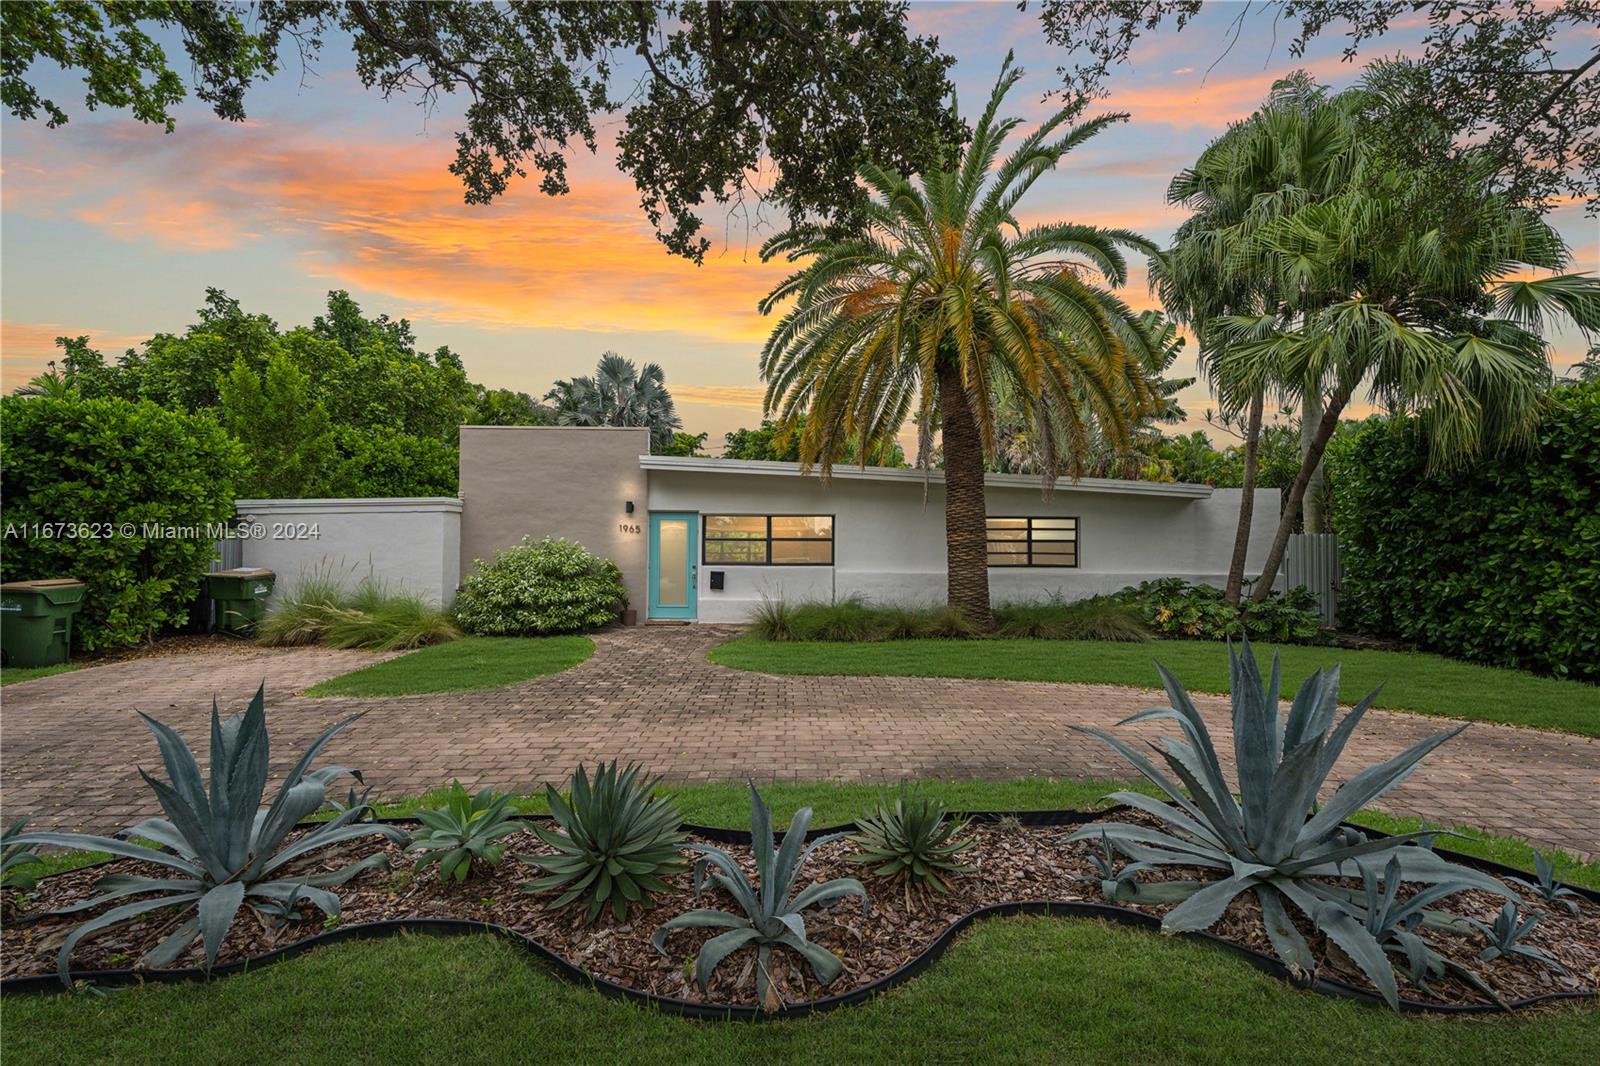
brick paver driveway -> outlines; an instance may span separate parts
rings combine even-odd
[[[130,711],[137,707],[175,726],[204,751],[210,697],[219,692],[224,708],[238,709],[264,678],[267,686],[275,771],[326,725],[358,710],[369,714],[330,746],[329,758],[362,768],[382,796],[412,795],[457,777],[468,786],[523,790],[564,778],[577,763],[612,758],[639,760],[671,781],[757,779],[868,781],[908,777],[1130,776],[1118,756],[1071,725],[1108,726],[1135,710],[1166,701],[1156,693],[1109,686],[906,678],[773,677],[707,664],[704,654],[731,631],[707,627],[644,627],[600,633],[594,658],[560,675],[480,693],[383,699],[305,699],[292,693],[374,659],[359,651],[238,649],[226,655],[206,652],[131,661],[51,677],[4,690],[0,724],[0,770],[6,821],[28,812],[42,825],[110,831],[156,810],[133,766],[158,766],[154,743]],[[1477,724],[1433,754],[1382,806],[1435,821],[1472,824],[1591,854],[1600,852],[1600,744],[1582,737]],[[1372,711],[1349,748],[1346,764],[1359,769],[1450,723],[1411,715]],[[1229,751],[1226,698],[1200,697],[1220,747]],[[1123,731],[1152,738],[1166,731],[1161,724]]]

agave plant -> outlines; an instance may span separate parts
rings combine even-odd
[[[1235,763],[1238,769],[1238,798],[1227,781],[1206,724],[1179,680],[1158,666],[1171,706],[1140,712],[1121,724],[1158,720],[1176,720],[1186,739],[1167,739],[1154,749],[1173,772],[1171,776],[1127,743],[1103,731],[1084,728],[1119,752],[1166,795],[1168,803],[1132,791],[1113,794],[1116,800],[1154,816],[1166,828],[1103,822],[1073,835],[1074,840],[1107,836],[1124,855],[1149,867],[1174,866],[1217,871],[1217,879],[1163,881],[1139,886],[1141,901],[1178,903],[1163,917],[1162,930],[1173,933],[1209,929],[1240,894],[1252,891],[1260,903],[1267,935],[1279,957],[1296,973],[1309,973],[1316,964],[1309,944],[1290,919],[1289,906],[1301,912],[1366,972],[1392,1005],[1397,1005],[1392,970],[1380,945],[1354,916],[1355,900],[1334,879],[1358,874],[1358,863],[1397,863],[1395,882],[1455,883],[1504,895],[1510,891],[1489,875],[1451,863],[1414,841],[1434,830],[1361,839],[1340,832],[1343,819],[1409,777],[1423,757],[1466,727],[1428,736],[1387,761],[1354,774],[1318,809],[1316,798],[1377,692],[1371,693],[1338,721],[1339,667],[1317,670],[1299,688],[1286,719],[1279,712],[1281,670],[1277,655],[1265,684],[1246,640],[1242,652],[1229,644]]]
[[[1540,915],[1530,915],[1523,921],[1516,901],[1507,901],[1491,925],[1469,918],[1465,921],[1488,938],[1488,944],[1479,954],[1479,960],[1488,961],[1507,955],[1518,955],[1533,959],[1564,973],[1565,968],[1541,949],[1520,941],[1540,922]]]
[[[1533,882],[1517,877],[1507,877],[1508,881],[1526,890],[1547,904],[1563,906],[1569,913],[1575,916],[1579,914],[1578,900],[1582,898],[1580,894],[1567,886],[1557,878],[1554,866],[1542,852],[1535,851],[1535,878]]]
[[[1099,876],[1102,895],[1108,901],[1128,901],[1138,898],[1139,884],[1137,876],[1139,871],[1146,867],[1137,863],[1120,866],[1118,852],[1106,833],[1101,832],[1098,849],[1090,850],[1088,857]]]
[[[33,868],[44,864],[44,860],[29,844],[16,842],[28,820],[25,816],[15,821],[0,834],[0,887],[24,890],[32,888],[37,883],[37,873]]]
[[[497,796],[488,787],[471,797],[458,781],[454,781],[443,807],[416,812],[424,828],[413,834],[407,850],[422,852],[424,857],[415,865],[418,873],[431,864],[438,864],[441,881],[468,879],[474,861],[495,867],[502,860],[504,845],[493,842],[519,830],[509,811],[510,794]]]
[[[797,811],[780,845],[775,846],[770,810],[751,783],[753,856],[760,886],[753,884],[737,861],[723,851],[709,845],[691,844],[688,849],[700,854],[693,873],[696,896],[711,884],[721,888],[737,902],[741,913],[712,909],[691,910],[657,927],[651,941],[664,955],[667,936],[674,930],[686,928],[716,928],[728,930],[704,942],[695,959],[694,975],[703,992],[719,964],[731,953],[752,943],[759,949],[755,972],[757,999],[766,1009],[776,1009],[782,1002],[770,980],[771,948],[782,945],[805,957],[819,983],[827,986],[842,972],[843,962],[829,950],[808,940],[803,913],[806,909],[850,896],[861,898],[864,912],[868,907],[866,889],[854,878],[841,878],[797,890],[806,860],[820,847],[846,835],[842,833],[825,835],[805,846],[805,838],[813,813],[809,807]]]
[[[902,885],[908,894],[915,888],[930,888],[940,893],[949,892],[945,877],[971,872],[976,868],[959,863],[958,856],[975,845],[974,838],[960,836],[968,823],[951,821],[944,804],[936,799],[910,792],[903,785],[892,807],[881,802],[872,814],[857,820],[857,832],[849,838],[860,849],[848,858],[851,862],[873,866],[872,873]]]
[[[592,922],[609,902],[616,920],[623,921],[631,904],[650,907],[649,893],[668,890],[663,877],[681,872],[686,866],[679,853],[686,835],[677,829],[682,817],[674,801],[654,796],[655,781],[641,780],[637,764],[619,772],[617,762],[598,764],[592,786],[584,768],[580,766],[570,781],[570,802],[547,785],[547,797],[551,812],[562,831],[557,833],[536,824],[531,827],[540,840],[557,850],[557,856],[520,857],[522,861],[540,868],[548,875],[522,886],[530,892],[562,891],[548,906],[557,910],[588,896],[584,922]]]
[[[168,779],[164,783],[139,770],[168,817],[143,820],[120,834],[156,844],[155,849],[124,839],[73,833],[22,833],[14,842],[99,851],[164,866],[175,875],[162,878],[114,873],[97,881],[97,896],[49,913],[64,914],[94,909],[123,898],[145,897],[113,907],[77,926],[61,945],[56,964],[63,981],[67,982],[71,952],[84,937],[159,909],[179,907],[186,912],[181,923],[139,960],[142,966],[170,965],[200,937],[208,973],[242,905],[274,924],[295,918],[298,903],[307,902],[335,918],[341,901],[331,890],[365,869],[387,864],[381,851],[339,869],[322,873],[291,875],[285,867],[320,850],[368,835],[404,844],[407,835],[395,827],[357,821],[366,808],[351,808],[289,840],[299,821],[324,806],[328,782],[346,773],[360,780],[359,771],[337,765],[310,771],[311,763],[332,738],[362,716],[358,714],[327,728],[299,758],[269,806],[262,807],[268,775],[269,747],[262,688],[258,690],[243,716],[221,717],[214,699],[211,725],[209,789],[190,748],[175,731],[148,715],[140,714],[157,741]]]

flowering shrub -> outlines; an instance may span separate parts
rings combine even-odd
[[[1259,640],[1306,643],[1315,642],[1321,630],[1317,601],[1305,588],[1294,588],[1286,595],[1273,592],[1266,601],[1235,607],[1228,604],[1221,589],[1204,585],[1191,585],[1179,578],[1163,578],[1124,588],[1118,597],[1139,607],[1152,630],[1159,636],[1201,639],[1219,639],[1244,636]]]
[[[472,634],[499,636],[537,635],[591,630],[616,620],[627,601],[619,569],[613,562],[596,557],[580,545],[566,540],[525,538],[521,544],[498,553],[492,562],[481,563],[464,583],[453,608],[459,625]]]

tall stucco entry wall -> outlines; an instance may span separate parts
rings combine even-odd
[[[622,573],[631,606],[644,616],[648,554],[647,478],[639,457],[649,453],[649,431],[644,428],[578,427],[462,427],[460,433],[461,575],[470,575],[477,560],[485,560],[528,535],[558,537],[578,542],[596,555],[615,561]],[[630,500],[636,509],[630,515],[625,508]]]

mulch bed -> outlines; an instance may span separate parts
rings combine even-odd
[[[508,859],[497,868],[476,870],[466,883],[441,883],[433,870],[413,875],[415,857],[386,842],[392,869],[368,871],[341,888],[342,925],[411,918],[455,918],[499,924],[531,938],[589,973],[650,994],[708,1004],[754,1005],[755,948],[745,948],[723,961],[705,993],[691,977],[695,951],[717,930],[676,930],[663,957],[648,942],[657,924],[694,907],[737,908],[714,889],[697,901],[687,872],[668,878],[673,891],[656,895],[653,906],[617,923],[608,910],[591,925],[582,924],[580,907],[554,913],[545,907],[552,896],[528,894],[520,886],[539,872],[508,856],[550,853],[530,832],[506,837]],[[1074,827],[1007,827],[1002,823],[971,826],[977,844],[962,857],[976,872],[952,878],[949,894],[910,895],[847,860],[853,845],[841,840],[818,849],[802,874],[808,883],[846,876],[860,878],[871,897],[868,914],[854,898],[804,914],[809,937],[842,957],[845,971],[828,988],[820,987],[801,958],[781,947],[772,951],[773,979],[786,1004],[803,1003],[869,986],[922,953],[953,923],[976,908],[1006,902],[1057,901],[1103,902],[1088,843],[1067,844]],[[1425,932],[1435,949],[1483,975],[1507,1002],[1556,993],[1600,991],[1600,904],[1581,900],[1579,917],[1525,898],[1523,910],[1543,917],[1526,939],[1565,965],[1566,975],[1531,960],[1511,956],[1480,963],[1481,936]],[[56,951],[71,928],[94,912],[51,918],[38,914],[91,896],[95,880],[111,872],[161,874],[153,864],[123,860],[46,878],[24,902],[8,890],[7,911],[25,902],[28,919],[0,931],[0,976],[4,978],[54,973]],[[174,925],[174,917],[158,911],[142,921],[119,926],[81,942],[72,957],[75,971],[129,968]],[[253,957],[324,931],[329,926],[308,906],[305,920],[270,929],[245,908],[218,955],[221,964]],[[1253,893],[1239,896],[1211,932],[1243,946],[1272,954]],[[1481,993],[1449,977],[1434,982],[1431,996],[1401,981],[1406,998],[1442,1006],[1486,1003]],[[1365,977],[1342,962],[1294,911],[1320,961],[1319,975],[1368,988]],[[1451,897],[1444,909],[1490,922],[1504,901],[1489,893],[1473,892]],[[378,842],[367,840],[327,850],[300,869],[333,869],[369,853]],[[175,967],[199,967],[204,957],[198,943]],[[1200,871],[1161,870],[1145,877],[1204,878]],[[719,845],[750,869],[748,846]],[[1122,905],[1157,916],[1169,907]]]

